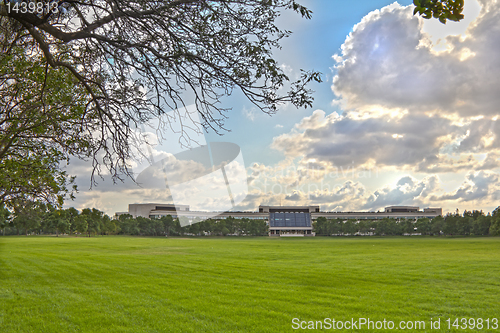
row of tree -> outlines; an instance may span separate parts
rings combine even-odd
[[[402,219],[386,218],[379,220],[362,220],[328,219],[321,217],[316,220],[313,225],[317,235],[330,235],[334,236],[345,235],[410,235],[414,234],[429,235],[500,235],[500,206],[491,213],[485,215],[483,211],[465,211],[462,215],[458,213],[452,214],[448,214],[444,217],[440,216],[432,219],[426,218],[422,218],[417,220],[411,219]]]
[[[130,214],[119,215],[118,222],[120,229],[120,233],[131,235],[159,236],[164,235],[192,235],[196,236],[213,235],[225,236],[228,235],[243,235],[260,236],[267,235],[268,229],[265,220],[256,220],[244,218],[242,219],[237,219],[230,217],[221,220],[209,219],[201,221],[182,221],[185,226],[181,227],[180,221],[169,215],[156,219],[152,219],[141,217],[133,218]]]
[[[113,220],[103,212],[96,209],[85,208],[80,212],[76,209],[72,207],[67,209],[59,209],[52,205],[38,202],[27,201],[16,205],[13,211],[7,210],[3,205],[0,205],[0,227],[2,231],[2,235],[25,234],[85,234],[89,236],[97,234],[115,234],[120,230],[117,221]]]
[[[140,217],[134,218],[129,214],[120,215],[117,219],[113,219],[99,210],[86,208],[80,212],[74,208],[58,209],[51,205],[37,202],[27,202],[16,207],[12,213],[0,204],[0,227],[2,235],[37,234],[70,234],[91,236],[92,235],[114,235],[118,234],[150,236],[181,235],[219,235],[223,236],[230,235],[244,235],[261,236],[267,234],[267,225],[264,220],[236,219],[232,217],[221,220],[210,219],[199,222],[182,221],[183,227],[178,219],[174,219],[170,215],[155,219]]]
[[[0,204],[0,227],[2,235],[29,234],[59,234],[104,235],[117,234],[151,236],[188,235],[200,236],[207,235],[245,235],[260,236],[267,235],[269,225],[263,220],[226,218],[221,220],[209,219],[202,221],[180,221],[169,215],[156,219],[140,217],[134,218],[128,214],[121,215],[116,219],[112,219],[104,213],[96,209],[85,208],[80,212],[74,208],[59,209],[49,204],[29,201],[18,205],[12,212]],[[457,213],[431,219],[423,218],[417,220],[386,218],[379,220],[352,220],[319,218],[312,224],[317,235],[410,235],[414,234],[429,235],[500,235],[500,206],[491,213],[485,215],[483,211],[465,211],[461,214]]]

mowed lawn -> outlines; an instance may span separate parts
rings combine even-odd
[[[272,239],[266,237],[256,238],[150,238],[111,236],[96,237],[0,237],[0,332],[292,332],[292,318],[308,321],[329,318],[343,321],[362,317],[374,320],[426,320],[441,318],[441,332],[447,331],[443,321],[450,317],[500,318],[500,238],[446,238],[442,237],[334,238]],[[500,328],[487,330],[480,331],[500,332]]]

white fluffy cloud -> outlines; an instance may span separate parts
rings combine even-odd
[[[360,166],[372,165],[431,173],[494,169],[500,167],[500,128],[499,115],[500,95],[497,91],[500,84],[500,36],[496,32],[500,27],[499,13],[500,3],[485,1],[482,11],[470,25],[463,36],[450,36],[446,37],[447,51],[435,52],[432,37],[424,31],[424,20],[413,15],[413,6],[403,7],[396,3],[370,13],[357,24],[342,46],[342,55],[333,56],[338,61],[332,87],[345,111],[341,116],[336,113],[326,115],[322,110],[317,110],[297,124],[293,130],[275,138],[271,147],[284,152],[288,156],[328,163],[337,167],[353,164]]]
[[[332,89],[338,98],[335,102],[344,108],[342,115],[317,110],[301,121],[289,132],[274,138],[271,147],[284,153],[288,160],[296,160],[298,166],[313,165],[325,175],[335,168],[351,166],[368,169],[375,168],[385,174],[396,171],[410,173],[395,184],[388,184],[370,192],[364,187],[370,185],[370,180],[348,180],[334,188],[322,191],[296,191],[281,198],[290,201],[323,204],[325,209],[379,209],[388,205],[444,206],[450,208],[458,202],[464,202],[492,206],[498,196],[498,169],[500,165],[500,95],[497,90],[500,85],[500,2],[483,0],[478,17],[470,17],[474,10],[466,12],[470,24],[455,35],[449,35],[440,40],[430,34],[426,21],[413,14],[413,6],[403,7],[396,3],[370,13],[357,24],[342,46],[342,52],[333,56],[336,61]],[[452,175],[459,172],[467,173],[465,180],[455,177],[456,189],[446,193],[441,187],[439,174]],[[418,180],[411,176],[412,172],[429,174]],[[304,178],[304,182],[319,180]]]
[[[304,156],[305,159],[312,159],[327,161],[336,166],[361,165],[372,162],[380,166],[413,166],[427,158],[436,157],[444,146],[463,133],[463,129],[452,125],[450,120],[438,117],[430,117],[423,115],[415,115],[407,114],[400,117],[393,117],[387,114],[365,119],[357,119],[348,113],[339,117],[335,114],[325,117],[325,112],[317,110],[297,126],[295,131],[276,137],[273,142],[272,147],[292,157]]]
[[[457,35],[434,37],[423,19],[413,15],[413,6],[403,7],[396,3],[370,13],[355,26],[343,44],[341,53],[333,56],[336,62],[332,88],[337,97],[335,102],[343,107],[344,112],[340,114],[317,110],[297,123],[292,130],[274,138],[271,147],[285,154],[285,159],[275,166],[256,164],[247,169],[251,191],[239,207],[243,210],[254,210],[261,204],[320,204],[324,210],[377,210],[389,205],[441,206],[446,210],[454,209],[458,202],[470,203],[478,207],[496,207],[495,200],[500,199],[499,177],[500,159],[500,74],[500,1],[480,0],[482,10],[474,20],[468,12],[466,17],[471,23]],[[374,170],[388,174],[395,171],[408,175],[384,185],[373,186],[372,180],[346,176],[353,170]],[[139,189],[127,194],[127,202],[133,202],[135,197],[145,200],[165,202],[168,194]],[[101,187],[101,191],[89,196],[87,202],[102,206],[107,189]],[[439,179],[460,172],[453,187],[448,183],[445,191]],[[253,109],[242,109],[241,114],[253,121],[256,115]],[[191,174],[198,172],[194,169],[181,168]],[[214,204],[207,201],[203,206],[208,209]]]
[[[439,200],[437,201],[452,200],[461,202],[480,201],[487,200],[492,203],[500,199],[500,179],[499,174],[486,171],[481,171],[477,172],[469,172],[461,186],[457,189],[451,192],[440,195],[434,195],[429,198],[432,200]]]
[[[392,205],[417,205],[424,206],[435,205],[436,201],[429,202],[429,198],[436,192],[440,192],[440,180],[435,174],[424,178],[419,181],[410,176],[406,176],[398,180],[395,186],[386,186],[373,192],[369,196],[364,204],[363,208],[373,210]]]
[[[364,184],[359,181],[347,180],[340,184],[332,185],[324,182],[318,183],[309,183],[293,188],[287,188],[279,186],[268,186],[264,189],[254,189],[239,206],[243,210],[255,210],[260,204],[269,205],[321,205],[321,209],[325,211],[376,211],[392,205],[413,205],[421,207],[442,207],[444,212],[454,211],[458,203],[466,203],[470,209],[479,208],[490,211],[496,207],[500,198],[500,174],[488,171],[468,172],[460,186],[452,191],[446,192],[438,175],[431,175],[418,179],[409,175],[401,177],[393,183],[385,185],[372,191],[367,190]]]
[[[483,7],[478,17],[471,23],[463,36],[446,36],[447,51],[435,52],[431,36],[424,32],[424,20],[412,14],[413,6],[402,7],[396,3],[370,13],[355,27],[342,46],[342,55],[336,57],[339,62],[336,68],[337,73],[334,79],[332,88],[336,95],[340,97],[348,109],[364,108],[373,105],[389,108],[400,108],[409,109],[413,112],[435,112],[458,115],[464,117],[483,115],[487,117],[495,116],[499,114],[500,96],[497,91],[500,83],[500,78],[497,74],[500,70],[500,36],[497,32],[500,25],[500,3],[493,1],[483,1]]]

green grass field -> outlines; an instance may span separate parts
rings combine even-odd
[[[109,236],[101,237],[13,237],[0,237],[0,308],[0,332],[293,332],[292,318],[311,321],[333,318],[344,321],[362,317],[377,320],[407,321],[422,320],[426,322],[426,332],[447,332],[446,318],[500,318],[500,238],[312,238],[308,239],[232,238],[148,238]],[[441,330],[430,330],[430,318],[441,318]],[[500,332],[491,328],[478,331]]]

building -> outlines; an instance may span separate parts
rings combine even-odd
[[[250,211],[244,212],[233,211],[226,212],[191,211],[189,205],[181,205],[148,203],[146,204],[130,204],[128,213],[134,217],[143,216],[141,217],[158,218],[169,215],[180,220],[183,227],[194,222],[211,218],[216,219],[224,219],[230,217],[241,219],[243,218],[265,220],[269,227],[269,236],[278,237],[295,237],[314,236],[312,222],[318,218],[323,217],[328,219],[363,220],[376,220],[385,218],[406,219],[433,218],[442,215],[442,208],[425,208],[422,212],[419,207],[407,206],[390,206],[385,208],[383,212],[324,212],[320,211],[320,206],[259,206],[259,212]],[[121,212],[116,215],[125,214]]]
[[[168,215],[172,215],[173,217],[177,217],[177,211],[184,213],[185,212],[189,212],[189,205],[184,205],[162,204],[149,203],[147,204],[129,204],[128,214],[132,215],[135,218],[139,216],[144,217],[154,218]]]
[[[411,219],[416,220],[420,218],[427,218],[431,219],[442,215],[442,208],[425,208],[422,212],[419,207],[397,206],[393,206],[384,208],[384,212],[316,212],[311,214],[313,221],[319,217],[324,217],[328,219],[334,219],[341,218],[339,219],[368,220],[377,220],[385,218],[406,219]]]
[[[203,220],[211,218],[216,219],[224,219],[231,216],[231,217],[239,219],[245,218],[252,219],[261,219],[267,222],[269,215],[268,213],[249,212],[226,212],[192,211],[188,205],[160,204],[149,203],[145,204],[129,204],[128,214],[132,215],[134,218],[139,216],[153,218],[160,218],[164,216],[170,215],[174,218],[179,218],[183,226],[199,220]]]
[[[319,212],[319,206],[259,206],[259,213],[268,213],[269,236],[292,237],[314,236],[312,222],[311,213],[315,212]]]
[[[419,207],[409,206],[388,206],[390,207],[385,207],[384,212],[387,213],[404,213],[417,212],[419,211]]]

